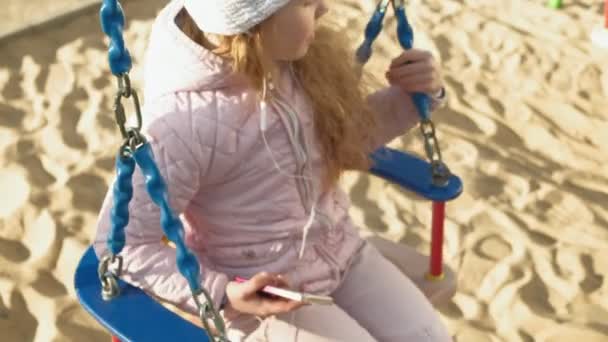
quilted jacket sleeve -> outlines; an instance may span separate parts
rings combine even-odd
[[[400,135],[404,134],[420,122],[420,117],[417,110],[412,102],[410,94],[404,92],[397,86],[389,86],[379,90],[368,96],[368,102],[378,115],[378,128],[373,150],[381,147]],[[445,93],[440,97],[431,96],[431,112],[445,104],[446,99]]]
[[[156,163],[166,183],[170,204],[176,216],[182,214],[187,208],[193,198],[208,180],[207,174],[216,168],[213,158],[213,143],[217,128],[212,120],[205,120],[206,125],[197,125],[194,121],[189,97],[175,94],[172,99],[165,99],[164,103],[155,104],[154,109],[146,113],[148,123],[145,126],[145,132],[153,151]],[[175,250],[160,242],[164,234],[160,225],[160,209],[150,200],[141,171],[137,166],[133,178],[133,197],[129,205],[129,220],[126,230],[126,245],[121,253],[123,257],[123,272],[122,279],[191,313],[197,313],[196,305],[192,299],[189,285],[177,268]],[[111,225],[110,216],[113,202],[112,183],[102,205],[99,216],[94,249],[99,257],[107,251],[106,241]],[[228,280],[226,275],[201,265],[201,277],[200,282],[204,288],[208,290],[216,308],[220,305]],[[197,113],[196,117],[203,117],[207,113]],[[201,143],[204,138],[205,144]]]

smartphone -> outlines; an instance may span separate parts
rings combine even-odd
[[[329,296],[319,295],[310,294],[276,287],[268,285],[264,287],[261,291],[265,294],[270,295],[281,297],[292,300],[310,304],[330,305],[334,304],[333,298]],[[240,283],[248,280],[236,276],[235,281]]]

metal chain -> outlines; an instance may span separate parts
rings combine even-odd
[[[451,173],[447,165],[443,162],[439,143],[436,137],[434,123],[430,120],[421,120],[420,129],[423,136],[425,153],[431,164],[431,171],[432,183],[437,186],[445,186],[448,184]]]
[[[113,74],[117,76],[125,74],[131,69],[132,61],[129,53],[125,46],[123,36],[123,32],[125,21],[124,13],[120,4],[117,0],[103,0],[100,12],[100,18],[102,30],[110,39],[109,53],[108,54],[110,67]]]
[[[135,162],[127,146],[123,145],[120,149],[116,159],[116,167],[117,177],[113,187],[113,194],[114,200],[111,215],[111,228],[106,242],[108,246],[108,253],[102,257],[98,267],[98,275],[102,285],[102,299],[109,300],[119,295],[120,291],[117,280],[122,272],[122,257],[118,255],[125,245],[126,239],[124,230],[127,224],[129,218],[128,205],[132,197],[133,192],[132,183],[132,177],[135,167]],[[110,264],[114,264],[117,259],[119,263],[114,270],[110,270]]]
[[[195,302],[199,311],[199,316],[204,327],[211,341],[214,341],[210,328],[207,322],[207,317],[213,320],[220,335],[218,340],[223,342],[228,341],[223,320],[215,308],[210,296],[206,290],[201,287],[199,279],[200,271],[200,266],[196,257],[186,245],[183,238],[184,234],[184,229],[181,221],[171,208],[168,199],[167,187],[159,170],[154,160],[152,149],[149,143],[145,143],[133,152],[133,156],[136,162],[143,174],[147,191],[153,202],[160,208],[161,226],[166,237],[170,241],[175,245],[176,255],[176,262],[179,271],[188,282]],[[204,304],[201,304],[199,297],[202,293],[206,300]]]
[[[408,21],[405,9],[405,0],[380,0],[373,15],[367,25],[365,31],[365,39],[356,52],[357,61],[362,65],[366,63],[372,54],[371,47],[374,41],[382,30],[382,22],[385,16],[389,3],[392,3],[397,21],[397,35],[400,45],[406,50],[412,49],[413,43],[413,31]],[[421,123],[420,127],[424,141],[425,153],[431,164],[431,175],[432,183],[436,186],[446,186],[449,182],[451,172],[442,160],[441,152],[435,131],[435,127],[430,117],[430,107],[431,99],[427,94],[421,93],[413,93],[412,100],[417,109],[421,119]]]
[[[364,64],[368,61],[371,56],[372,52],[372,45],[375,40],[379,34],[382,30],[384,17],[390,0],[381,0],[377,6],[375,11],[367,25],[364,32],[364,41],[357,50],[356,55],[357,60],[360,64]]]
[[[104,255],[98,265],[98,276],[102,285],[102,298],[105,300],[109,300],[119,295],[120,294],[120,290],[117,279],[119,278],[122,271],[122,257],[120,256],[109,254]],[[118,264],[114,271],[110,269],[110,265],[115,263],[118,260]]]
[[[225,325],[223,319],[219,313],[214,306],[211,298],[208,292],[203,288],[197,289],[192,289],[192,295],[194,299],[198,309],[198,316],[203,326],[208,333],[209,338],[213,340],[211,333],[212,330],[210,326],[208,321],[209,319],[213,320],[215,328],[219,333],[217,342],[230,342],[226,336]],[[199,298],[201,294],[205,297],[205,302],[201,303]]]
[[[139,99],[136,91],[131,88],[131,83],[128,74],[124,74],[117,76],[118,82],[118,90],[115,98],[114,105],[115,118],[116,122],[119,127],[121,134],[125,140],[133,139],[137,139],[137,145],[143,144],[145,140],[141,134],[142,122],[142,117]],[[136,127],[126,127],[126,123],[127,121],[124,107],[122,103],[122,98],[129,98],[132,97],[136,116]]]
[[[118,89],[114,103],[115,119],[124,141],[120,149],[116,164],[118,176],[114,188],[115,203],[112,212],[112,228],[108,236],[109,253],[103,256],[98,267],[98,274],[102,287],[102,296],[106,301],[120,294],[118,279],[122,270],[122,257],[118,255],[126,244],[124,230],[129,219],[128,204],[132,197],[132,176],[136,164],[140,168],[144,175],[147,190],[152,200],[161,209],[161,225],[166,237],[176,245],[176,261],[179,271],[187,280],[199,312],[199,316],[210,341],[215,341],[207,319],[212,319],[219,334],[217,341],[228,342],[223,319],[218,313],[208,292],[199,285],[200,266],[194,254],[188,249],[183,240],[184,230],[179,217],[175,216],[168,202],[168,193],[162,176],[156,165],[151,148],[141,131],[142,119],[140,104],[136,91],[132,88],[128,73],[131,68],[131,58],[122,38],[125,19],[120,3],[116,0],[104,0],[100,13],[100,18],[103,32],[110,37],[109,62],[112,73],[117,77]],[[122,98],[132,98],[137,121],[135,127],[126,127],[127,120],[122,102]],[[202,304],[199,297],[202,293],[206,301]],[[110,270],[110,265],[117,263],[115,270]]]

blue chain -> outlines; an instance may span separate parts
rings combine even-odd
[[[364,35],[365,39],[356,52],[357,59],[359,63],[364,64],[368,61],[372,53],[372,44],[383,28],[383,21],[390,1],[392,2],[397,22],[397,35],[400,45],[407,50],[411,49],[413,45],[413,31],[407,19],[403,0],[381,0],[366,27]],[[420,116],[424,120],[430,120],[430,105],[431,101],[428,95],[424,93],[413,93],[412,98]]]
[[[356,52],[356,57],[358,62],[363,65],[368,61],[372,53],[372,44],[382,30],[382,25],[389,3],[392,3],[397,23],[397,37],[400,44],[403,49],[408,50],[412,48],[414,38],[413,31],[408,21],[405,9],[404,0],[380,0],[373,15],[367,25],[364,33],[365,39]],[[442,160],[441,152],[439,146],[435,133],[435,128],[430,116],[430,111],[431,99],[426,93],[412,93],[412,100],[421,118],[421,122],[420,129],[424,138],[425,152],[431,163],[432,180],[434,185],[439,186],[447,186],[451,173],[449,169]]]
[[[116,159],[117,178],[113,188],[113,195],[114,201],[111,216],[111,230],[109,234],[108,243],[109,249],[113,255],[118,255],[122,250],[126,242],[124,230],[129,220],[128,203],[130,202],[133,193],[132,178],[135,168],[135,161],[127,154],[126,147],[122,147]]]
[[[117,0],[103,0],[100,12],[100,18],[102,30],[110,39],[109,58],[109,62],[112,73],[118,76],[126,73],[132,68],[132,61],[129,53],[125,46],[123,36],[123,30],[125,22],[125,17],[120,4]]]
[[[357,49],[356,56],[359,63],[364,64],[368,61],[371,56],[372,52],[372,45],[374,41],[377,37],[381,31],[383,27],[383,21],[386,13],[386,9],[388,5],[389,0],[383,0],[377,7],[369,22],[368,23],[364,32],[365,39],[361,46]]]
[[[187,280],[191,289],[196,291],[200,290],[199,279],[199,264],[195,256],[189,251],[184,242],[184,230],[180,219],[175,215],[170,207],[168,200],[167,187],[158,169],[149,143],[146,143],[138,148],[133,154],[134,159],[144,175],[147,190],[153,202],[160,208],[161,214],[160,222],[166,237],[176,245],[176,262],[180,272]]]
[[[187,247],[184,242],[184,229],[180,219],[174,213],[169,203],[167,187],[157,166],[150,145],[140,131],[142,121],[137,94],[131,87],[128,73],[131,68],[132,61],[123,39],[123,32],[125,17],[121,7],[117,0],[104,0],[100,12],[100,19],[103,32],[110,37],[109,62],[112,73],[117,76],[119,89],[115,101],[115,118],[122,134],[124,141],[116,160],[117,179],[113,188],[114,203],[111,213],[111,229],[108,235],[109,254],[104,255],[100,261],[98,272],[102,285],[102,297],[108,300],[119,294],[117,280],[122,270],[122,258],[118,255],[126,245],[125,230],[129,220],[128,206],[133,194],[132,177],[137,164],[144,175],[147,191],[151,199],[160,209],[160,223],[165,235],[176,247],[176,263],[181,274],[186,278],[199,312],[199,317],[209,337],[210,341],[214,341],[208,319],[212,319],[220,335],[218,340],[227,342],[224,321],[215,308],[209,293],[199,284],[200,266],[196,257]],[[125,127],[126,119],[121,101],[123,97],[128,98],[132,96],[137,116],[137,127]],[[109,266],[117,260],[118,263],[117,271],[110,271]],[[202,294],[206,300],[203,304],[199,298]]]
[[[400,5],[395,6],[395,15],[397,19],[397,32],[398,40],[403,49],[410,50],[413,46],[413,31],[408,21],[403,3],[401,0]],[[431,101],[429,96],[424,93],[414,93],[412,96],[413,101],[422,119],[426,120],[430,119],[430,105]]]

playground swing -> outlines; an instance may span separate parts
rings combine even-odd
[[[131,59],[124,45],[122,34],[125,21],[124,14],[118,0],[104,0],[100,12],[101,25],[104,33],[110,37],[109,62],[111,70],[118,80],[118,90],[115,101],[115,117],[124,141],[116,157],[117,179],[113,188],[112,226],[107,241],[109,253],[98,259],[91,245],[80,259],[75,275],[75,289],[81,305],[112,334],[112,341],[156,341],[172,339],[179,341],[227,341],[223,319],[214,306],[207,291],[198,283],[200,268],[195,256],[186,246],[183,240],[184,231],[180,220],[173,212],[168,203],[166,186],[154,160],[151,147],[141,132],[142,119],[137,94],[131,86],[128,74],[131,67]],[[134,287],[121,280],[122,259],[119,254],[126,243],[124,230],[129,218],[128,205],[133,193],[131,178],[137,165],[145,176],[147,190],[154,203],[159,206],[161,213],[161,226],[167,239],[175,246],[178,269],[187,280],[194,300],[198,307],[198,315],[204,330],[168,310],[142,290]],[[421,116],[421,131],[424,139],[425,151],[430,163],[415,156],[385,147],[379,149],[371,155],[375,165],[369,170],[373,174],[396,184],[433,202],[432,236],[429,269],[423,281],[439,285],[439,289],[448,299],[454,292],[445,276],[442,261],[443,227],[445,212],[445,202],[456,198],[462,191],[462,181],[452,174],[443,162],[429,112],[430,100],[426,94],[414,93],[413,100]],[[363,66],[370,57],[372,44],[382,29],[382,23],[390,1],[393,7],[398,24],[397,31],[401,46],[405,49],[411,49],[413,42],[413,33],[407,19],[403,0],[385,0],[381,0],[365,30],[365,40],[357,51],[357,59]],[[123,98],[131,98],[135,107],[138,127],[126,127],[125,111],[121,102]],[[211,336],[208,319],[213,321],[219,336]]]

